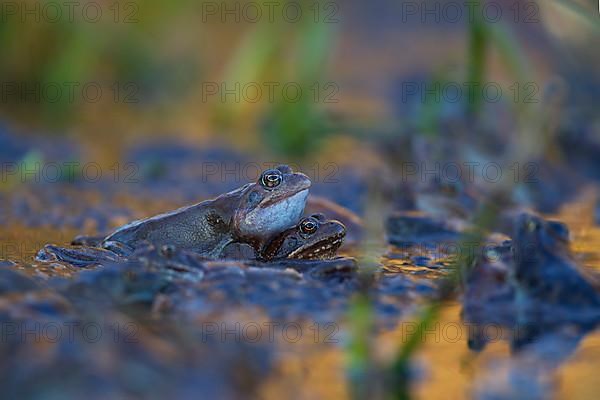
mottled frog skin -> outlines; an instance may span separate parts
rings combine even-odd
[[[118,229],[103,240],[101,246],[122,255],[130,254],[134,249],[149,243],[156,246],[172,245],[178,248],[193,251],[208,257],[216,258],[220,255],[226,245],[233,242],[249,243],[252,247],[259,249],[275,234],[297,223],[303,212],[311,183],[307,176],[301,173],[295,173],[287,166],[280,166],[275,169],[264,171],[257,182],[248,184],[238,189],[210,200],[163,214],[130,223]]]
[[[261,258],[266,261],[282,259],[325,259],[334,257],[337,250],[341,245],[346,234],[346,230],[344,225],[338,221],[332,220],[327,220],[323,214],[314,214],[301,220],[298,225],[283,232],[277,236],[265,247],[261,253]]]

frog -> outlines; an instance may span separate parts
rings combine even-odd
[[[529,212],[515,216],[511,238],[498,244],[487,244],[468,273],[463,299],[463,319],[480,327],[489,324],[498,324],[514,329],[510,344],[516,349],[531,342],[541,335],[549,333],[566,324],[586,330],[600,322],[600,288],[597,278],[578,265],[570,250],[570,237],[568,227],[560,221],[548,220]],[[475,350],[481,350],[486,344],[478,330],[473,330],[468,345]]]
[[[346,232],[345,225],[336,220],[328,220],[321,212],[305,217],[293,227],[285,230],[276,236],[258,251],[247,243],[233,242],[226,245],[218,259],[253,260],[267,262],[289,259],[302,260],[323,260],[333,258],[343,242]],[[156,246],[149,244],[126,257],[120,256],[107,249],[84,246],[69,248],[52,245],[46,245],[37,255],[37,260],[47,262],[62,261],[76,267],[87,267],[122,262],[139,258],[146,248],[152,248]],[[186,251],[170,244],[158,247],[165,254],[180,254]]]
[[[581,268],[576,262],[569,249],[568,232],[561,225],[551,221],[546,221],[536,215],[525,213],[520,216],[516,224],[512,245],[513,260],[509,265],[509,279],[516,290],[515,296],[516,306],[528,310],[535,309],[539,310],[546,309],[548,313],[540,313],[543,320],[591,321],[600,321],[600,283],[597,278]]]
[[[271,242],[263,248],[260,255],[260,260],[269,261],[285,259],[303,259],[320,260],[333,258],[341,245],[346,235],[346,229],[343,223],[336,220],[328,220],[323,213],[316,213],[304,218],[295,226],[284,231],[271,240]]]
[[[254,260],[266,262],[289,259],[304,259],[321,260],[334,257],[336,252],[342,244],[346,234],[346,226],[338,220],[328,220],[323,213],[315,213],[301,219],[299,223],[292,227],[283,231],[277,235],[258,252],[246,243],[233,243],[227,246],[221,254],[221,258],[243,260]]]
[[[151,244],[156,246],[173,245],[179,249],[190,250],[209,258],[217,258],[228,244],[235,242],[246,243],[259,251],[271,237],[297,223],[304,211],[311,182],[305,174],[293,171],[287,164],[263,171],[256,182],[250,183],[216,198],[141,220],[134,221],[119,228],[101,240],[93,237],[77,237],[73,243],[101,247],[122,256],[130,255],[137,248]]]

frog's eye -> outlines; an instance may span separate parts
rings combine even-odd
[[[314,218],[312,216],[301,221],[299,225],[299,229],[301,233],[306,234],[312,234],[317,231],[318,225],[318,221]]]
[[[276,187],[282,183],[283,177],[281,171],[277,170],[266,170],[262,175],[260,181],[263,187],[271,189]]]

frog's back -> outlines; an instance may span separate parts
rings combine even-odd
[[[133,249],[145,244],[150,243],[157,246],[170,245],[200,253],[209,253],[220,250],[229,240],[229,219],[226,213],[215,211],[215,200],[209,200],[190,206],[184,207],[174,211],[132,222],[120,228],[106,238],[103,243],[117,243]]]

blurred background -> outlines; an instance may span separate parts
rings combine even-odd
[[[600,219],[597,187],[600,173],[600,18],[596,0],[454,0],[146,1],[1,1],[0,12],[0,258],[40,279],[74,274],[78,270],[31,264],[34,256],[47,242],[67,245],[76,234],[103,234],[129,221],[216,196],[257,178],[262,169],[281,162],[307,173],[313,182],[312,193],[339,205],[350,232],[347,239],[365,238],[363,244],[342,248],[343,255],[357,256],[360,266],[387,267],[396,275],[419,265],[398,264],[388,246],[384,223],[392,211],[417,209],[448,220],[457,216],[468,222],[484,199],[470,194],[502,192],[516,204],[569,222],[574,246],[588,267],[600,269],[600,233],[592,218]],[[264,291],[247,295],[248,308],[225,303],[217,285],[208,284],[197,297],[208,296],[183,310],[196,322],[203,318],[255,318],[254,302],[267,310],[259,318],[298,317],[349,319],[350,329],[341,336],[352,344],[341,350],[308,345],[287,354],[274,378],[262,375],[274,346],[230,349],[224,342],[214,350],[166,324],[158,328],[146,308],[142,336],[149,340],[138,347],[105,342],[111,360],[97,358],[98,350],[89,349],[89,358],[99,361],[98,373],[75,346],[53,354],[63,367],[82,371],[67,385],[71,398],[80,398],[83,388],[95,387],[94,398],[103,398],[107,386],[113,395],[194,394],[211,387],[216,395],[239,395],[255,389],[265,398],[278,398],[302,387],[297,397],[360,397],[344,374],[344,355],[368,371],[370,352],[370,310],[392,320],[392,326],[413,304],[385,303],[405,287],[377,288],[385,299],[372,307],[360,303],[347,313],[322,285],[300,294],[288,308],[288,297],[264,297]],[[456,345],[436,343],[427,353],[436,383],[419,387],[417,396],[462,396],[485,361],[473,361],[462,341]],[[63,398],[53,366],[33,363],[38,354],[25,345],[17,352],[5,345],[0,371],[12,374],[6,389],[22,398]],[[575,391],[590,399],[600,391],[597,382],[598,334],[588,344],[590,357],[563,374],[562,398]],[[424,177],[450,178],[445,167],[455,163],[462,167],[461,185],[431,187]],[[29,299],[23,315],[52,314],[65,304]],[[469,165],[497,165],[505,179],[492,179],[477,168],[474,180],[465,178]],[[384,334],[378,350],[386,360],[399,341]],[[440,317],[444,322],[460,320],[460,306],[455,303]],[[112,285],[91,280],[100,299],[122,280]],[[255,363],[229,376],[246,351]],[[96,309],[87,314],[121,321],[121,303],[116,316]],[[0,303],[0,313],[20,309],[8,300]],[[83,300],[88,292],[68,298],[73,304]],[[195,361],[214,360],[219,370]],[[354,292],[348,290],[339,296],[347,301]],[[510,353],[495,347],[491,354]],[[347,338],[358,331],[356,342]]]
[[[156,137],[183,138],[196,144],[216,141],[251,152],[296,158],[313,157],[339,145],[340,140],[373,141],[398,138],[409,133],[436,135],[444,134],[438,127],[487,115],[483,125],[496,127],[502,141],[517,135],[518,119],[525,108],[533,108],[539,124],[568,125],[594,124],[598,93],[598,10],[594,0],[508,1],[478,1],[468,6],[454,1],[356,1],[244,2],[230,1],[200,2],[183,0],[173,3],[147,1],[85,2],[70,5],[59,2],[3,1],[0,33],[2,92],[0,111],[6,128],[23,134],[34,133],[50,137],[69,137],[87,144],[94,157],[116,157],[125,144]],[[488,101],[480,88],[469,98],[465,81],[497,84],[503,89],[499,101]]]

